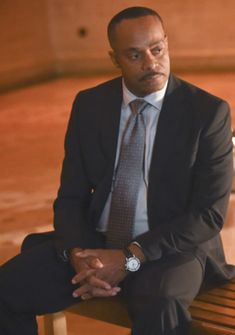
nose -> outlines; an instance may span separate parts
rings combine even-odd
[[[156,59],[152,53],[150,52],[152,51],[146,51],[146,52],[143,59],[142,68],[145,71],[151,71],[155,69],[157,65],[157,63]]]

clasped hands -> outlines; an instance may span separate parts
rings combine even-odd
[[[96,297],[107,297],[114,296],[121,290],[118,284],[125,278],[127,274],[125,270],[125,256],[121,250],[91,249],[87,249],[83,250],[75,247],[71,252],[70,257],[71,263],[75,270],[76,274],[72,279],[72,284],[80,284],[79,288],[75,289],[73,293],[74,298],[79,297],[84,300],[87,300]]]

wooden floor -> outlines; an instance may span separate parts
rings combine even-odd
[[[100,77],[60,79],[6,93],[0,96],[0,238],[0,265],[18,252],[20,243],[25,235],[30,232],[38,232],[52,229],[52,203],[58,188],[61,164],[63,156],[63,141],[72,102],[77,91],[96,84],[111,77],[106,76]],[[235,73],[218,73],[216,74],[180,74],[181,77],[229,101],[234,112],[233,117],[233,125],[235,129]],[[69,316],[71,320],[69,328],[69,335],[86,335],[91,334],[106,335],[128,335],[128,329],[112,326],[99,322],[80,317]],[[225,224],[226,228],[222,234],[227,260],[231,263],[235,263],[235,229],[231,229],[235,224],[235,194],[231,194],[227,218]],[[43,334],[40,320],[40,335]]]

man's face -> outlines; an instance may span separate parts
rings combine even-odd
[[[115,65],[120,68],[126,85],[129,90],[136,95],[142,97],[154,92],[163,88],[169,76],[170,68],[170,63],[169,59],[167,38],[161,23],[157,17],[151,15],[132,19],[126,19],[120,22],[115,28],[112,40],[113,51],[109,53]]]

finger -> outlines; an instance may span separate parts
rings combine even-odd
[[[79,288],[77,289],[73,292],[73,296],[74,298],[81,297],[81,299],[85,300],[90,299],[94,297],[108,297],[117,295],[120,291],[121,289],[120,287],[116,287],[109,289],[111,290],[106,290],[101,288],[97,288],[90,285],[86,283]]]
[[[93,295],[91,296],[94,297],[107,297],[116,296],[121,289],[118,287],[113,288],[109,290],[105,290],[100,288],[94,287],[88,292]]]
[[[85,262],[89,264],[89,266],[93,267],[94,268],[102,268],[104,266],[100,259],[98,257],[94,256],[86,255],[87,254],[82,254],[82,252],[79,252],[74,255],[78,258],[82,259],[84,260],[85,258]]]
[[[81,298],[83,300],[88,300],[93,298],[93,297],[90,293],[86,293],[82,295]]]
[[[110,290],[112,288],[110,284],[109,283],[94,276],[90,276],[87,281],[91,286],[104,289],[106,290]]]
[[[90,266],[97,269],[102,268],[103,268],[104,265],[103,264],[100,260],[99,258],[95,258],[90,261]]]
[[[88,278],[90,276],[95,273],[95,270],[93,269],[86,269],[81,271],[72,278],[72,283],[75,284],[80,283],[84,280]]]
[[[84,284],[78,288],[79,289],[74,290],[72,294],[74,298],[82,297],[82,296],[86,294],[91,290],[91,286],[88,284],[86,283]]]
[[[85,258],[91,256],[98,257],[97,251],[94,249],[86,249],[82,251],[76,253],[76,257],[77,256],[81,258]]]

